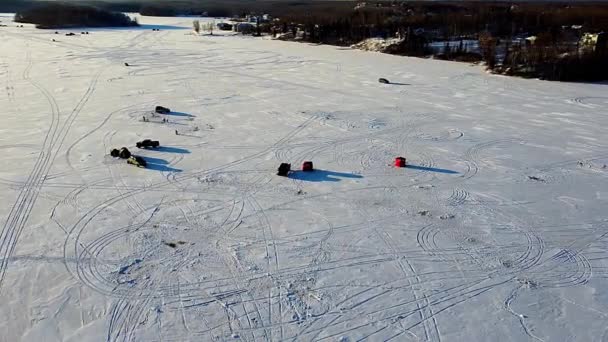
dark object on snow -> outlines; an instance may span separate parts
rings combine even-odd
[[[179,244],[180,245],[184,245],[187,242],[179,240],[181,241],[173,242],[167,242],[163,241],[164,244],[169,247],[173,248],[177,248]]]
[[[390,82],[385,78],[379,78],[378,81],[380,83],[386,84],[390,84]]]
[[[285,163],[281,163],[278,169],[277,175],[286,177],[290,171],[291,167],[291,164]]]
[[[110,153],[111,156],[114,157],[118,157],[123,159],[127,159],[132,156],[131,155],[130,151],[125,147],[123,147],[119,150],[120,149],[112,149]]]
[[[162,106],[156,106],[155,108],[155,112],[159,114],[168,114],[172,111],[170,109]]]
[[[395,167],[406,167],[406,159],[403,157],[396,157],[395,160]]]
[[[55,34],[59,34],[59,32],[57,31],[55,31]]]
[[[68,36],[75,36],[75,34],[71,32],[64,35]]]
[[[218,22],[217,27],[219,30],[227,31],[231,31],[233,29],[233,25],[226,23],[219,23]]]
[[[122,147],[119,151],[119,157],[123,159],[129,159],[127,158],[131,157],[131,153],[126,147]]]
[[[14,22],[35,24],[37,28],[44,29],[74,28],[97,27],[115,27],[138,26],[137,22],[126,15],[122,13],[113,12],[86,5],[77,4],[76,2],[41,1],[35,6],[22,6],[25,8],[16,12]]]
[[[145,168],[147,164],[147,162],[142,157],[133,155],[127,159],[127,163],[139,167]]]
[[[545,180],[539,177],[535,176],[528,176],[529,179],[532,180],[543,182],[545,181]]]
[[[129,66],[131,66],[129,64],[125,62],[124,65],[128,67]]]
[[[159,141],[154,141],[149,139],[145,139],[136,143],[136,147],[139,148],[157,148],[160,146]]]
[[[313,167],[313,162],[311,161],[304,161],[302,165],[302,171],[306,172],[310,172],[314,170]]]

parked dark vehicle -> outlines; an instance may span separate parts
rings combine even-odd
[[[170,109],[162,106],[156,106],[155,108],[155,112],[159,114],[168,114],[172,111]]]
[[[160,146],[159,141],[154,141],[149,139],[145,139],[136,143],[136,147],[139,148],[157,148]]]
[[[231,31],[233,29],[233,25],[226,23],[219,23],[218,22],[217,27],[219,30],[227,31]]]

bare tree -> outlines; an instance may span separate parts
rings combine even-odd
[[[200,27],[200,22],[198,20],[194,20],[193,23],[193,27],[194,31],[198,34],[200,33],[201,25]]]
[[[494,68],[496,64],[496,51],[497,39],[488,32],[482,32],[479,36],[478,41],[479,39],[479,45],[480,49],[483,59],[486,63],[486,65],[490,70]]]

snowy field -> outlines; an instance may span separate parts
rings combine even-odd
[[[5,14],[0,32],[0,67],[2,122],[0,129],[0,217],[3,225],[0,240],[0,341],[458,341],[606,341],[608,337],[608,141],[607,85],[558,83],[488,75],[478,66],[231,35],[195,36],[190,32],[191,18],[141,18],[142,29],[90,30],[90,35],[67,36],[26,26],[18,29]],[[124,146],[147,159],[149,168],[141,169],[109,156],[110,149]],[[275,176],[280,162],[290,162],[297,171],[304,160],[314,161],[314,173],[293,172],[289,178]],[[160,150],[138,150],[134,144],[145,137],[160,140]],[[165,116],[150,115],[155,105],[165,105],[175,112]],[[394,157],[402,155],[408,159],[409,168],[393,168]],[[386,77],[396,84],[378,84],[378,77]]]

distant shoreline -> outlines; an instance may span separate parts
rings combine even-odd
[[[23,23],[34,24],[39,29],[63,29],[82,28],[89,27],[93,28],[98,27],[134,27],[139,26],[138,22],[122,12],[113,12],[89,6],[61,3],[48,3],[21,11],[15,13],[14,21],[18,23]]]

